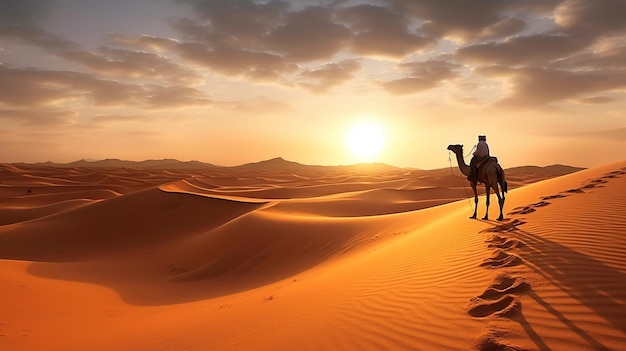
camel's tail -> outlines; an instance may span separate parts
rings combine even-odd
[[[507,193],[508,191],[508,182],[507,182],[505,177],[505,173],[501,166],[498,164],[497,170],[498,182],[499,184],[502,189],[503,193]]]

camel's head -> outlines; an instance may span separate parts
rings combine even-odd
[[[455,153],[456,154],[460,153],[461,155],[463,152],[463,145],[457,144],[455,145],[450,145],[446,148],[449,150]]]

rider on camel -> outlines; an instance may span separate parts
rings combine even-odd
[[[478,143],[476,147],[476,151],[473,153],[473,157],[470,162],[470,172],[468,178],[469,181],[473,181],[477,180],[477,175],[478,165],[484,160],[490,157],[489,148],[488,144],[486,142],[486,135],[478,135]]]

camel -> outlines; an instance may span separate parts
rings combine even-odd
[[[486,194],[486,212],[483,219],[488,220],[488,211],[490,203],[490,193],[492,188],[498,199],[500,214],[497,220],[502,222],[503,218],[503,209],[505,201],[505,193],[508,192],[508,185],[505,177],[505,173],[494,157],[492,157],[481,165],[477,173],[477,179],[470,182],[472,188],[474,193],[474,199],[475,205],[473,215],[469,218],[476,219],[478,202],[477,187],[478,182],[485,184]],[[463,153],[463,145],[450,145],[446,148],[455,153],[460,171],[467,177],[470,171],[470,166],[465,163]],[[500,196],[499,187],[503,190]]]

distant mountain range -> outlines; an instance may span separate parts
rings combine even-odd
[[[37,165],[54,167],[67,168],[93,167],[96,168],[130,168],[153,169],[201,169],[217,167],[214,165],[197,161],[181,161],[174,159],[151,160],[139,161],[131,161],[116,159],[110,159],[91,161],[82,159],[80,160],[68,163],[55,163],[48,161],[49,162],[31,164],[23,163],[19,163],[25,165]]]
[[[296,162],[286,160],[281,157],[277,157],[271,159],[234,166],[220,166],[208,163],[197,161],[181,161],[174,159],[148,160],[142,161],[132,161],[116,159],[95,160],[91,161],[82,159],[74,162],[66,163],[43,162],[35,163],[14,163],[17,165],[29,165],[68,168],[92,167],[95,168],[128,168],[151,169],[204,169],[219,168],[243,170],[285,170],[324,169],[335,168],[339,169],[370,170],[388,170],[397,169],[399,168],[381,163],[368,163],[340,166],[307,165]]]
[[[368,163],[340,166],[307,165],[292,161],[285,160],[281,156],[271,159],[234,166],[222,166],[196,161],[181,161],[174,159],[148,160],[142,161],[132,161],[116,159],[94,160],[96,161],[81,160],[68,163],[55,163],[51,162],[35,163],[15,163],[19,165],[30,165],[69,168],[91,167],[96,168],[128,168],[151,169],[208,169],[215,168],[258,171],[285,170],[329,170],[327,169],[362,171],[384,171],[397,170],[401,168],[381,163]],[[582,170],[583,168],[562,165],[558,164],[544,167],[532,166],[513,167],[506,169],[507,174],[521,175],[526,173],[539,174],[549,177],[567,174]],[[430,170],[421,170],[407,169],[422,174],[431,174],[436,177],[450,172],[449,168]],[[453,168],[454,172],[459,173],[456,164]]]

